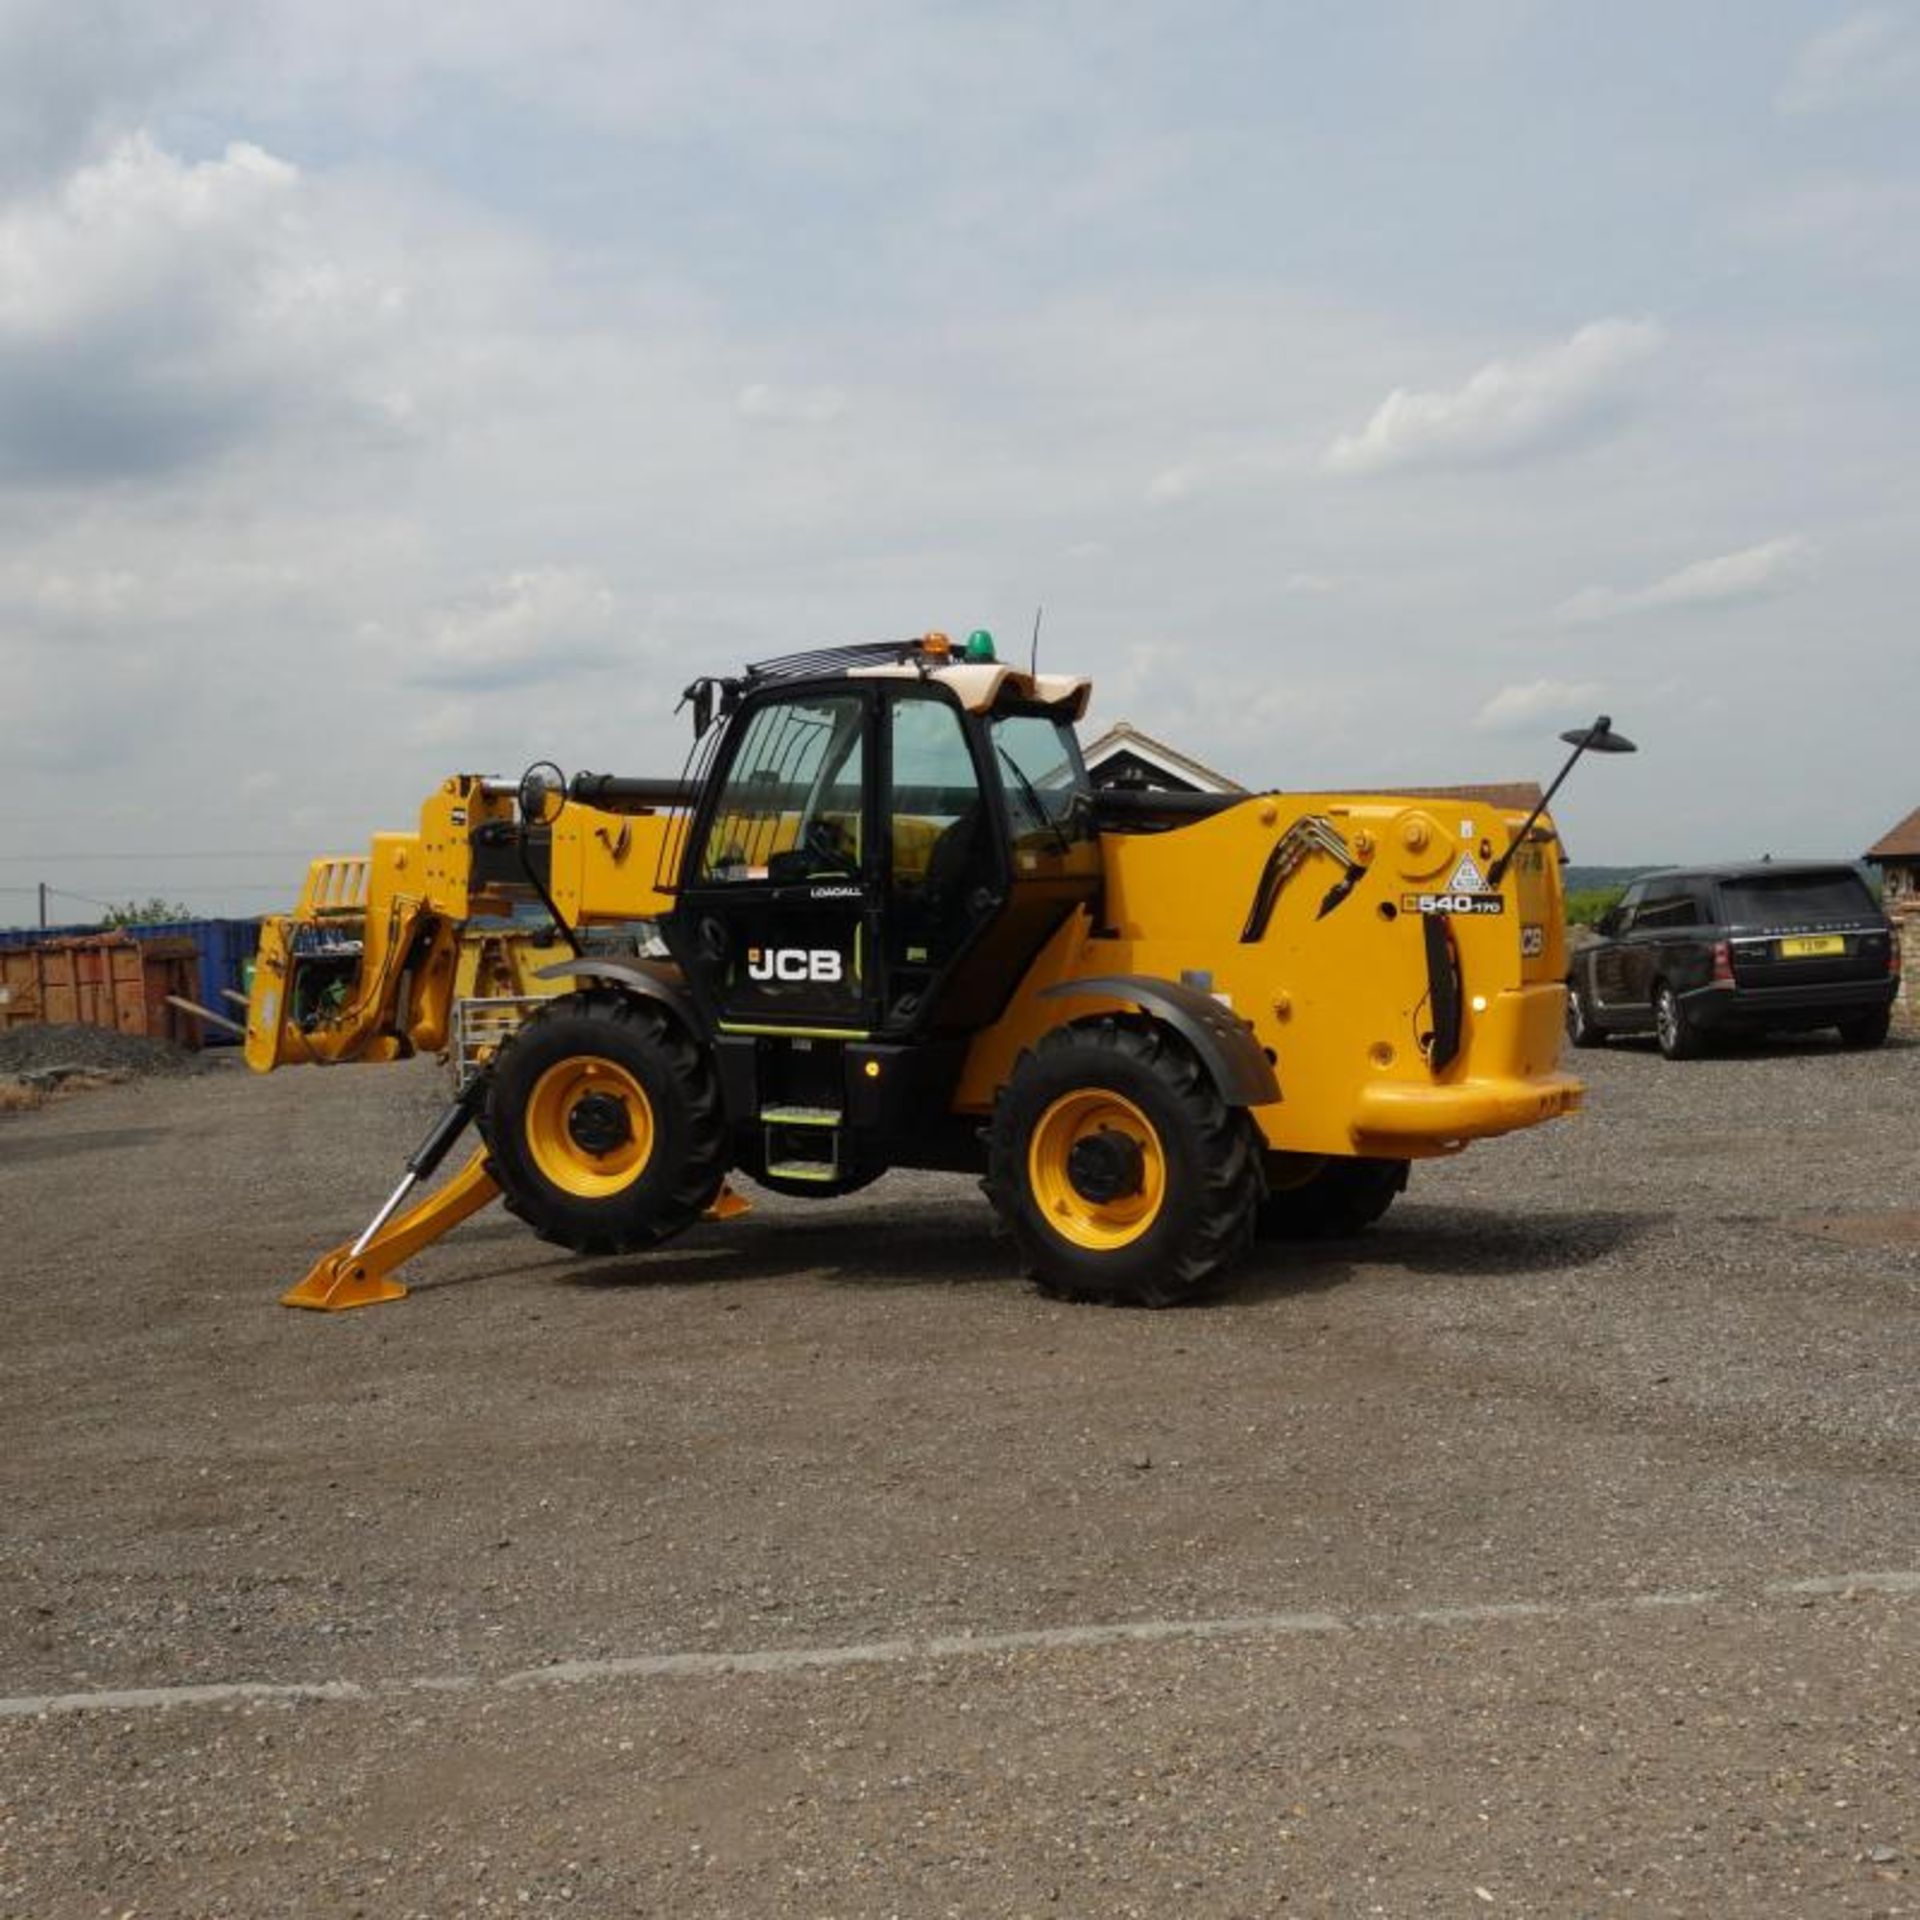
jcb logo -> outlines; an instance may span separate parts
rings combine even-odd
[[[844,977],[842,955],[834,949],[782,949],[750,948],[747,959],[747,977],[757,982],[789,982],[839,983]]]

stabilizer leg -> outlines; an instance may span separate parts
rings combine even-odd
[[[280,1298],[283,1306],[338,1311],[403,1298],[409,1290],[390,1273],[452,1228],[491,1202],[500,1191],[487,1168],[485,1150],[480,1148],[450,1180],[407,1210],[384,1223],[365,1244],[350,1241],[322,1256],[302,1280]]]
[[[485,1149],[480,1149],[450,1181],[403,1212],[401,1207],[415,1187],[429,1178],[484,1105],[490,1074],[485,1068],[471,1078],[407,1162],[405,1176],[373,1220],[355,1240],[330,1251],[280,1300],[284,1306],[336,1311],[403,1298],[408,1288],[390,1277],[392,1270],[493,1199],[500,1190],[488,1169]]]

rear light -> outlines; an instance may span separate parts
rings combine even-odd
[[[1732,985],[1734,980],[1730,943],[1724,939],[1715,943],[1712,954],[1712,983],[1716,985]]]

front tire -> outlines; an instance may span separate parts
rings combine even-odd
[[[626,1254],[655,1247],[698,1220],[726,1174],[726,1143],[718,1085],[709,1057],[665,1012],[619,991],[597,990],[560,996],[531,1016],[500,1053],[481,1126],[506,1206],[544,1239],[583,1254]]]
[[[1260,1186],[1255,1138],[1245,1112],[1228,1107],[1192,1052],[1163,1027],[1149,1021],[1106,1017],[1055,1030],[1018,1059],[990,1124],[987,1192],[1041,1291],[1060,1298],[1161,1307],[1193,1298],[1250,1245]]]
[[[1670,1060],[1683,1060],[1697,1057],[1703,1050],[1703,1038],[1685,1007],[1669,984],[1663,981],[1655,987],[1653,1007],[1656,1040],[1663,1055]]]

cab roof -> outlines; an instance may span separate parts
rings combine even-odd
[[[807,651],[750,664],[736,689],[743,693],[777,682],[842,678],[923,680],[943,686],[968,712],[987,712],[1004,696],[1064,711],[1063,717],[1076,721],[1082,717],[1090,699],[1092,682],[1089,677],[1028,673],[996,660],[966,660],[941,636],[926,636],[898,642],[859,643]]]
[[[902,664],[850,668],[846,676],[851,679],[886,679],[927,680],[949,689],[966,711],[987,712],[1007,691],[1020,700],[1048,707],[1067,708],[1065,717],[1077,722],[1083,715],[1091,696],[1091,680],[1085,677],[1028,674],[999,663],[962,663],[952,665]]]

